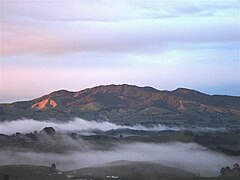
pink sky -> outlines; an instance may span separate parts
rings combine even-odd
[[[2,0],[0,4],[1,8],[1,47],[0,102],[31,99],[58,89],[77,90],[102,84],[121,84],[126,83],[171,90],[180,87],[192,88],[211,94],[221,94],[240,95],[239,33],[239,1],[235,0],[226,1],[198,1],[188,0],[180,2],[175,0],[169,1],[150,1],[139,3],[132,1],[103,1],[99,2],[75,1],[62,1],[58,2],[52,1],[12,1]]]

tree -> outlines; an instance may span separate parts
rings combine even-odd
[[[54,128],[52,127],[45,127],[41,132],[46,134],[50,136],[54,136],[56,132]]]
[[[56,172],[57,170],[55,163],[53,163],[50,168],[51,173],[52,172]]]
[[[222,176],[226,174],[226,170],[223,166],[223,168],[221,168],[220,173]]]
[[[233,171],[238,172],[240,172],[240,167],[238,163],[235,163],[233,166]]]
[[[231,168],[229,166],[221,168],[220,173],[222,176],[226,175],[231,172],[232,172]]]
[[[71,133],[71,138],[74,140],[78,139],[78,135],[75,133]]]
[[[226,173],[230,173],[232,171],[230,167],[228,166],[224,169],[226,169]]]
[[[9,180],[9,175],[7,174],[4,175],[4,180]]]

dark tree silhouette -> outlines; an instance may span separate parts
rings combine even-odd
[[[226,169],[226,173],[230,173],[232,171],[230,167],[228,166],[224,169]]]
[[[238,163],[235,163],[233,166],[233,171],[238,172],[240,172],[240,167]]]
[[[71,138],[74,140],[78,139],[78,135],[75,133],[71,133]]]
[[[229,166],[221,168],[220,172],[221,176],[226,176],[236,174],[234,175],[239,174],[240,176],[240,167],[238,163],[234,163],[236,164],[233,164],[233,168],[231,169]]]
[[[4,180],[9,180],[9,175],[7,174],[4,175]]]
[[[56,165],[53,163],[50,168],[51,173],[52,172],[56,172],[57,170]]]
[[[54,128],[52,127],[46,127],[40,132],[43,133],[44,133],[50,136],[54,136],[56,132]]]
[[[223,166],[223,168],[221,168],[220,172],[221,176],[222,176],[226,174],[226,170]]]

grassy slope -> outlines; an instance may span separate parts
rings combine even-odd
[[[75,177],[80,177],[86,175],[92,175],[94,180],[105,180],[107,175],[112,175],[119,176],[119,180],[160,180],[158,179],[167,180],[238,180],[240,177],[208,177],[210,178],[197,177],[192,173],[185,171],[156,164],[152,163],[142,162],[138,162],[120,161],[118,162],[110,163],[100,167],[93,167],[85,168],[67,172],[65,173],[73,173]],[[50,172],[49,167],[45,166],[23,165],[8,165],[4,166],[0,166],[0,179],[3,179],[4,175],[7,174],[9,175],[9,180],[64,180],[68,179],[64,174],[60,175],[53,174],[49,176]]]
[[[118,176],[120,180],[121,179],[128,180],[132,179],[143,180],[147,179],[150,180],[157,180],[164,177],[195,177],[196,175],[192,173],[178,169],[172,168],[157,164],[153,163],[143,162],[136,162],[122,161],[118,161],[113,163],[112,163],[104,165],[105,166],[95,167],[85,168],[73,171],[73,172],[76,176],[91,175],[99,179],[105,179],[107,175],[108,176]]]
[[[25,165],[24,165],[3,165],[5,166],[0,166],[0,179],[4,179],[4,175],[9,175],[9,180],[62,180],[66,179],[64,175],[58,175],[56,174],[51,176],[47,175],[50,174],[50,168],[46,166]]]

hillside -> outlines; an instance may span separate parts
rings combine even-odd
[[[10,165],[0,166],[0,178],[3,179],[6,175],[12,180],[56,180],[79,179],[96,179],[101,180],[110,179],[133,180],[143,180],[147,179],[152,180],[160,179],[173,180],[179,180],[177,179],[186,180],[237,180],[239,177],[199,177],[192,173],[185,170],[182,170],[158,164],[145,162],[116,161],[112,163],[101,165],[103,166],[86,168],[70,171],[64,171],[59,170],[56,172],[51,172],[49,166],[23,165]]]
[[[140,180],[147,180],[145,179],[154,180],[160,179],[162,178],[167,179],[171,177],[172,178],[196,177],[197,176],[193,173],[189,172],[185,170],[182,170],[154,163],[145,162],[131,161],[118,161],[106,164],[96,167],[85,168],[72,171],[68,172],[71,173],[76,177],[82,177],[82,176],[87,174],[97,178],[98,179],[107,179],[118,179],[129,180],[133,179]]]
[[[9,180],[51,180],[65,180],[67,179],[65,175],[61,174],[53,173],[50,171],[50,167],[45,166],[29,165],[0,165],[0,179],[4,179],[5,177],[7,180],[6,176],[8,176]]]
[[[64,90],[56,91],[38,98],[28,101],[16,102],[9,104],[0,104],[0,121],[9,120],[14,120],[22,118],[31,118],[39,120],[53,119],[64,120],[68,120],[77,117],[89,120],[105,120],[114,122],[120,124],[127,124],[131,125],[136,124],[145,124],[146,126],[159,123],[171,126],[199,126],[236,128],[240,128],[240,96],[209,95],[193,90],[181,88],[171,91],[162,91],[149,87],[140,87],[129,85],[108,85],[106,86],[100,86],[76,92],[71,92]]]

